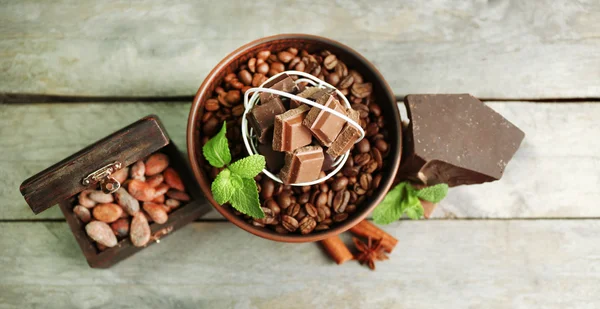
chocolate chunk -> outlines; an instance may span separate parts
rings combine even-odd
[[[304,146],[306,147],[299,148],[290,153],[291,152],[286,153],[285,158],[285,164],[280,173],[279,176],[285,184],[300,183],[313,181],[318,179],[323,165],[324,159],[323,149],[319,146]]]
[[[333,143],[331,145],[327,151],[328,154],[336,157],[341,155],[347,152],[361,136],[360,131],[354,126],[347,122],[344,127]],[[347,109],[346,112],[349,118],[359,123],[360,119],[360,114],[358,111],[351,109]]]
[[[405,135],[405,144],[401,167],[399,171],[400,177],[417,180],[427,185],[447,183],[450,187],[467,184],[475,184],[493,181],[501,178],[505,168],[519,147],[525,134],[518,128],[476,98],[468,94],[440,94],[438,95],[406,95],[405,102],[410,122]]]
[[[326,152],[324,152],[324,160],[322,168],[322,171],[328,172],[333,169],[333,165],[336,159],[337,158],[332,156]]]
[[[307,99],[311,97],[316,93],[320,91],[321,91],[321,89],[317,87],[306,87],[303,91],[297,94],[297,96],[304,98],[308,98]],[[293,99],[291,99],[290,105],[290,109],[296,108],[303,104],[303,103],[300,102]]]
[[[331,145],[338,135],[347,121],[342,118],[337,116],[317,107],[312,107],[303,122],[304,125],[311,130],[313,135],[322,145],[327,147]],[[345,110],[339,102],[339,101],[335,99],[333,95],[324,95],[318,98],[318,100],[322,101],[326,98],[328,100],[323,103],[319,103],[327,107],[328,107],[345,115]]]
[[[307,114],[310,109],[307,105],[303,105],[295,109],[290,110],[282,114],[275,117],[273,141],[273,150],[290,152],[300,147],[308,145],[312,142],[312,135],[309,129],[305,127],[302,123]]]
[[[296,85],[294,81],[288,74],[283,74],[264,85],[263,87],[290,93],[294,93],[298,91],[298,87]],[[260,95],[260,102],[266,102],[275,97],[279,98],[279,96],[271,93],[262,92]]]
[[[255,105],[252,109],[248,114],[247,118],[250,124],[254,130],[258,138],[259,143],[266,143],[270,140],[266,138],[266,132],[273,127],[276,116],[285,112],[286,111],[279,97],[273,97],[263,103],[259,105]]]
[[[259,144],[257,148],[258,152],[265,157],[266,167],[271,173],[276,174],[280,171],[284,164],[285,153],[276,151],[273,150],[271,144]]]

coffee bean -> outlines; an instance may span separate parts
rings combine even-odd
[[[251,84],[252,80],[252,75],[249,71],[245,70],[243,70],[238,73],[238,78],[243,84],[247,86]]]
[[[327,214],[325,210],[326,207],[320,207],[318,208],[317,209],[317,221],[320,222],[321,222],[327,218]]]
[[[371,174],[372,173],[378,168],[378,163],[375,161],[373,160],[363,166],[362,169],[363,172]]]
[[[347,177],[350,177],[357,176],[359,172],[359,168],[357,167],[344,167],[342,170],[343,175]]]
[[[356,183],[353,187],[353,191],[358,195],[362,195],[366,194],[366,190],[365,189],[361,187],[359,183]]]
[[[338,191],[335,195],[332,206],[335,212],[340,213],[344,212],[348,204],[350,197],[350,193],[346,190],[342,190],[344,191]]]
[[[202,123],[205,123],[210,119],[215,117],[214,113],[213,113],[209,111],[209,112],[204,113],[202,117]]]
[[[317,208],[312,204],[308,203],[304,205],[305,209],[305,210],[307,214],[308,215],[312,217],[317,217]]]
[[[271,209],[266,207],[261,207],[265,215],[263,218],[255,219],[254,220],[254,221],[264,225],[268,225],[276,223],[276,221],[274,217],[274,215]]]
[[[258,65],[256,69],[257,73],[264,74],[266,75],[268,72],[270,68],[269,69],[269,64],[265,62],[264,62],[259,65]]]
[[[366,132],[366,136],[369,137],[376,135],[379,131],[379,126],[375,123],[370,123],[367,125]]]
[[[298,227],[299,225],[298,221],[294,218],[288,215],[283,215],[282,218],[282,222],[281,222],[283,227],[290,232],[294,232]]]
[[[335,215],[332,218],[334,222],[340,222],[345,221],[348,217],[348,213],[339,213]]]
[[[253,87],[258,87],[267,80],[266,76],[262,74],[258,73],[255,73],[253,77],[252,83],[251,83]]]
[[[264,204],[265,207],[270,209],[274,216],[278,216],[280,214],[281,210],[278,204],[272,199],[268,199]]]
[[[270,67],[276,74],[285,71],[285,65],[283,63],[279,62],[273,62]]]
[[[286,214],[289,216],[295,217],[299,212],[301,208],[300,204],[294,203],[286,209]]]
[[[285,63],[291,62],[290,61],[296,56],[291,53],[287,51],[282,51],[277,54],[278,59],[282,62]]]
[[[351,204],[347,206],[345,212],[350,214],[355,212],[357,208],[356,205],[352,204]]]
[[[318,224],[315,228],[314,230],[316,231],[320,231],[329,229],[329,226],[324,224]]]
[[[376,123],[379,128],[384,128],[385,126],[385,118],[383,116],[379,116],[377,119]]]
[[[338,62],[335,68],[335,73],[339,75],[341,79],[342,78],[345,77],[348,75],[348,71],[347,67],[343,62],[339,61]]]
[[[383,153],[387,152],[388,148],[388,144],[383,139],[379,139],[375,141],[375,147],[382,153]]]
[[[355,70],[350,70],[349,73],[351,75],[354,77],[355,83],[363,83],[364,80],[363,79],[362,75]]]
[[[237,105],[232,108],[232,115],[236,117],[242,116],[245,110],[245,107],[242,105]]]
[[[359,177],[359,183],[362,188],[366,190],[367,190],[371,189],[372,181],[372,176],[371,174],[361,173]]]
[[[333,205],[333,201],[335,194],[335,192],[333,191],[329,191],[327,197],[327,204],[325,204],[329,207],[331,207]]]
[[[355,167],[361,167],[371,161],[371,155],[368,153],[362,153],[355,156],[354,157],[354,163]],[[357,175],[352,175],[355,176]]]
[[[260,227],[265,227],[265,224],[261,223],[260,222],[256,220],[252,220],[251,223],[253,226]]]
[[[371,147],[371,146],[368,140],[365,138],[358,142],[355,146],[359,153],[366,153],[370,151]]]
[[[256,65],[257,59],[255,58],[251,58],[248,62],[248,71],[249,69],[251,73],[255,73],[256,71]]]
[[[306,211],[302,208],[301,207],[298,213],[295,217],[298,221],[302,220],[303,218],[307,216],[307,215]]]
[[[334,87],[338,85],[340,81],[340,78],[338,74],[334,72],[327,76],[326,81],[327,82],[333,86],[335,86]]]
[[[371,152],[373,159],[377,164],[377,168],[380,169],[382,168],[383,164],[383,159],[381,153],[378,148],[373,148],[371,151]]]
[[[341,89],[348,89],[354,83],[354,79],[352,75],[348,75],[341,79],[341,80],[339,83],[338,88]]]
[[[215,111],[219,109],[219,104],[218,100],[214,99],[209,99],[205,102],[205,106],[204,106],[207,111]]]
[[[330,54],[324,59],[323,64],[324,65],[326,69],[331,70],[335,68],[337,66],[338,62],[337,58],[334,54]]]
[[[274,226],[276,227],[274,228],[277,233],[282,234],[286,234],[290,232],[282,225],[276,225],[278,226]]]
[[[295,57],[288,63],[288,67],[289,69],[293,69],[297,64],[301,62],[301,58],[296,56],[297,57]]]
[[[300,233],[304,235],[309,233],[313,231],[316,226],[317,225],[315,220],[311,217],[309,216],[305,216],[299,223],[299,225]]]
[[[382,175],[381,174],[377,174],[373,179],[372,184],[372,188],[377,189],[379,187],[382,177]]]
[[[306,66],[304,62],[300,61],[294,68],[294,70],[302,72],[306,71],[305,70],[305,68]]]
[[[271,54],[267,60],[266,59],[267,63],[272,64],[270,63],[276,62],[278,61],[278,57],[276,55],[272,54]]]
[[[277,198],[277,201],[280,207],[284,209],[288,208],[291,204],[292,203],[291,198],[292,192],[287,190],[282,192],[281,192]]]
[[[234,73],[230,73],[228,74],[224,77],[224,81],[227,83],[231,83],[232,80],[236,78],[236,74]]]
[[[327,201],[327,193],[325,192],[321,192],[318,196],[318,197],[314,204],[315,205],[318,207],[320,207],[326,205]]]
[[[298,203],[302,205],[308,203],[310,199],[310,192],[304,192],[298,197],[297,202]]]
[[[357,179],[356,176],[351,176],[353,177],[348,177],[348,185],[355,185],[353,184],[357,183]]]
[[[337,177],[331,185],[331,189],[334,191],[339,191],[345,188],[347,188],[346,187],[348,183],[348,178],[343,176],[341,177]]]
[[[374,104],[370,104],[369,107],[370,111],[374,116],[379,117],[381,114],[381,109],[379,105]]]
[[[269,50],[264,50],[259,52],[258,51],[257,58],[262,60],[264,61],[270,57],[271,53]]]

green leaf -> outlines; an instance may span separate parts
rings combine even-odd
[[[222,205],[229,202],[234,190],[230,176],[231,172],[227,169],[225,169],[219,173],[211,185],[211,189],[213,197],[218,204]]]
[[[237,210],[254,218],[264,218],[265,215],[260,206],[257,186],[254,179],[246,178],[242,178],[235,174],[231,174],[232,183],[234,188],[230,201],[232,206]],[[238,190],[237,186],[241,187]]]
[[[403,211],[410,219],[415,220],[420,219],[424,214],[424,210],[416,194],[408,194],[407,197],[402,204]]]
[[[226,122],[224,122],[222,127],[220,131],[203,146],[203,154],[210,164],[215,167],[220,168],[230,163],[231,159],[231,155],[229,150],[228,143],[226,136]]]
[[[243,178],[253,178],[261,172],[265,167],[265,157],[261,155],[253,155],[241,159],[235,162],[229,166],[230,171]]]
[[[402,182],[388,192],[384,199],[375,209],[373,213],[373,218],[375,223],[380,224],[388,224],[398,220],[402,215],[403,211],[401,205],[402,200],[406,192],[406,188],[407,182]]]
[[[437,203],[441,201],[447,195],[448,191],[448,184],[439,184],[432,186],[423,188],[417,191],[417,197],[423,200],[425,200],[433,203]]]

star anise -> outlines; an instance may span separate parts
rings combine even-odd
[[[382,238],[372,241],[371,237],[368,237],[367,244],[355,237],[353,237],[353,241],[356,247],[359,252],[355,257],[362,265],[366,263],[371,270],[375,270],[375,261],[379,260],[380,261],[389,259],[385,253],[385,249],[382,245]]]

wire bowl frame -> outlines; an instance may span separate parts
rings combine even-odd
[[[259,101],[259,94],[262,92],[269,93],[295,100],[313,107],[317,107],[345,120],[348,123],[353,126],[360,132],[361,136],[355,143],[357,143],[365,137],[365,133],[360,124],[343,114],[335,110],[315,102],[290,93],[263,87],[269,82],[284,74],[291,76],[299,76],[295,81],[296,84],[305,83],[321,88],[334,90],[347,108],[352,108],[346,97],[336,88],[330,84],[325,82],[310,74],[304,72],[291,70],[279,73],[271,77],[258,87],[248,89],[244,94],[244,106],[245,110],[242,119],[241,129],[242,137],[246,149],[250,155],[260,154],[257,149],[258,140],[256,135],[247,120],[247,115],[250,111]],[[289,184],[293,186],[308,186],[321,183],[332,177],[341,170],[350,155],[350,151],[348,151],[336,159],[333,164],[334,169],[323,177],[310,182],[297,183]],[[280,178],[265,168],[262,172],[273,180],[279,183],[284,183]]]

